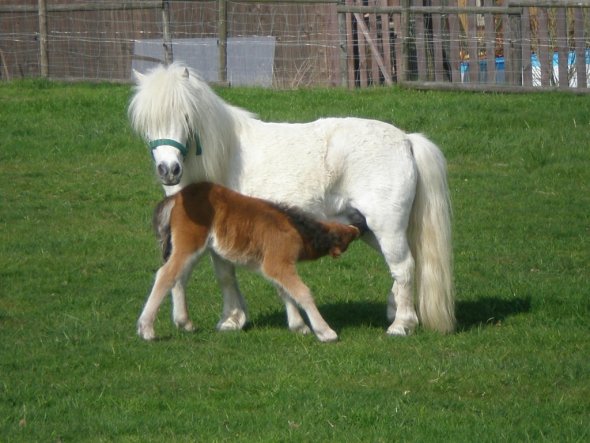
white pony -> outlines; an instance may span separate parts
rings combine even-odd
[[[421,134],[407,134],[387,123],[359,118],[328,118],[302,124],[264,122],[245,111],[229,105],[216,95],[197,73],[181,64],[174,63],[167,67],[157,67],[145,75],[136,73],[137,85],[129,106],[129,116],[133,129],[144,137],[152,151],[156,171],[168,196],[193,182],[208,181],[222,184],[243,194],[297,206],[322,219],[332,219],[349,223],[350,215],[359,212],[365,217],[369,230],[362,238],[383,255],[394,281],[387,305],[387,315],[391,323],[386,332],[391,335],[408,335],[417,327],[419,319],[424,327],[446,333],[455,329],[454,300],[452,277],[451,210],[446,174],[446,161],[438,148]],[[212,258],[216,276],[222,290],[224,306],[218,330],[240,330],[246,322],[246,304],[238,288],[233,265],[213,253]],[[172,290],[174,322],[180,327],[191,329],[182,285],[177,284]],[[308,333],[297,306],[291,301],[285,300],[289,328]],[[417,295],[417,311],[414,302],[414,283]]]

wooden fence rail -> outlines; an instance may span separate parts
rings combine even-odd
[[[83,34],[80,30],[72,31],[65,16],[79,14],[90,23],[93,16],[110,16],[116,25],[94,31],[92,38],[78,39],[91,41],[97,54],[84,54],[94,66],[80,68],[82,78],[91,70],[95,79],[102,79],[106,70],[114,80],[129,80],[133,60],[169,63],[174,59],[173,48],[180,38],[202,39],[213,35],[217,40],[217,82],[228,80],[228,40],[235,36],[261,35],[276,38],[276,46],[273,64],[273,87],[323,84],[363,87],[373,85],[401,83],[425,87],[518,90],[557,88],[588,92],[590,69],[590,0],[405,0],[198,0],[190,2],[160,0],[94,1],[75,0],[70,2],[0,0],[0,35],[7,36],[5,16],[15,17],[34,37],[33,41],[23,43],[24,30],[19,29],[13,44],[7,37],[0,41],[0,78],[37,75],[61,78],[75,77],[72,59],[86,50],[77,47],[76,33]],[[161,56],[137,54],[134,48],[139,41],[154,34],[162,40]],[[32,45],[37,47],[38,57],[23,68],[18,47],[30,53]],[[68,67],[60,70],[55,57],[58,52]],[[181,35],[178,29],[196,28]],[[108,43],[109,49],[101,48],[101,39]],[[116,56],[115,63],[106,57]],[[289,40],[297,34],[295,44]],[[37,22],[29,20],[38,15]],[[144,20],[150,16],[149,26]]]
[[[476,0],[469,0],[466,6],[459,6],[457,0],[448,0],[444,6],[442,0],[429,0],[429,6],[410,6],[408,1],[397,0],[393,6],[384,6],[381,0],[349,0],[337,7],[337,11],[344,14],[351,23],[347,25],[347,62],[349,66],[347,80],[349,87],[383,83],[389,84],[390,80],[418,85],[480,89],[498,89],[567,88],[588,89],[588,77],[590,73],[590,1],[510,1],[504,6],[495,6],[493,0],[482,0],[483,6],[476,6]],[[371,57],[381,60],[386,47],[392,48],[392,63],[376,77]],[[380,23],[371,18],[382,17]],[[389,39],[387,46],[381,43]]]

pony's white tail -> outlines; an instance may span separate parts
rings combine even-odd
[[[408,230],[410,245],[416,264],[415,282],[418,299],[418,313],[424,327],[444,333],[453,332],[455,327],[454,293],[452,271],[451,206],[447,180],[446,161],[438,147],[420,134],[409,134],[418,171],[418,182]]]

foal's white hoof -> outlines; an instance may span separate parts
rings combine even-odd
[[[334,342],[338,340],[338,336],[336,332],[330,329],[322,333],[316,333],[317,338],[323,343]]]
[[[188,320],[189,321],[181,322],[175,322],[177,328],[182,329],[187,332],[194,332],[196,329],[193,324],[192,321]]]
[[[138,325],[137,333],[141,338],[145,340],[150,341],[155,339],[155,332],[153,328],[154,327],[143,325],[140,322]]]
[[[226,318],[221,320],[217,325],[217,331],[237,331],[241,330],[244,326],[246,322],[246,316],[244,312],[239,310],[235,310]]]
[[[303,335],[307,335],[311,333],[312,332],[310,328],[305,324],[304,323],[302,324],[297,326],[293,326],[289,328],[292,332],[298,333]]]

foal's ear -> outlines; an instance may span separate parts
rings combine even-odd
[[[182,78],[188,79],[189,77],[189,72],[188,68],[185,68],[182,76],[184,77]]]
[[[329,254],[334,258],[339,258],[342,253],[342,251],[340,247],[338,246],[334,246],[330,249]]]
[[[143,80],[145,76],[137,70],[133,69],[133,76],[136,83],[138,84]]]

